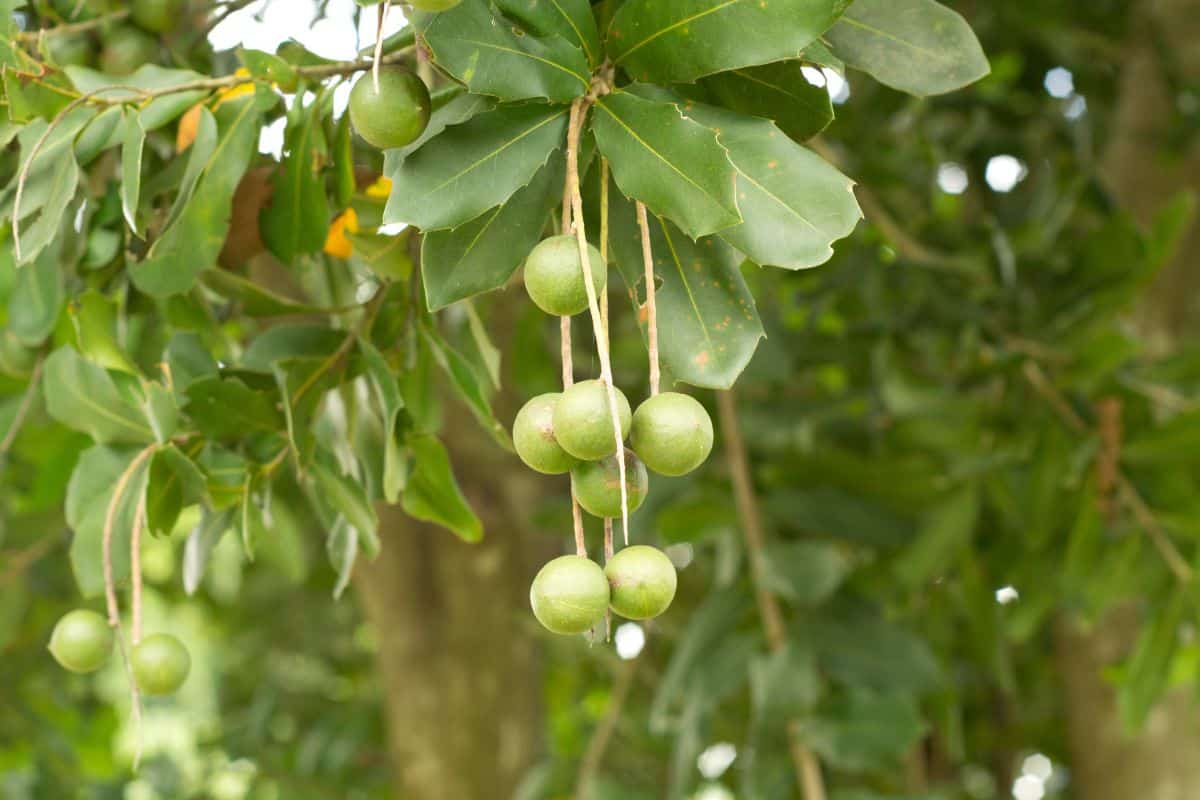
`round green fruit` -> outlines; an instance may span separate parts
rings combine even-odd
[[[160,34],[167,32],[175,27],[183,13],[183,0],[133,0],[130,7],[132,21],[145,30]]]
[[[124,76],[132,73],[145,64],[154,62],[159,54],[159,44],[155,37],[135,27],[124,25],[115,28],[106,35],[100,57],[100,68],[103,73],[114,76]]]
[[[438,12],[447,10],[459,4],[462,0],[410,0],[410,4],[417,10],[429,12]]]
[[[546,313],[558,316],[569,316],[588,310],[589,304],[577,240],[573,235],[560,235],[545,239],[533,248],[526,260],[524,272],[524,281],[529,296],[538,307]],[[596,248],[589,244],[587,249],[594,288],[597,296],[604,291],[607,281],[607,271]]]
[[[609,582],[603,569],[596,563],[582,556],[570,555],[557,558],[546,564],[535,577],[530,592],[530,601],[534,615],[543,626],[552,632],[565,635],[583,633],[604,618],[610,599]]]
[[[60,619],[53,630],[48,649],[57,662],[67,670],[77,673],[89,673],[100,669],[107,661],[111,652],[114,638],[112,629],[104,618],[94,611],[79,609],[69,612]]]
[[[553,412],[553,427],[558,444],[569,454],[583,461],[596,461],[617,452],[617,444],[614,434],[606,384],[598,380],[589,380],[576,383],[564,390]],[[632,417],[628,401],[619,389],[614,389],[621,428],[621,440],[625,438],[629,430]]]
[[[633,449],[650,470],[666,476],[680,476],[692,471],[706,460],[711,451],[714,438],[712,422],[705,408],[690,395],[666,391],[643,402],[634,413],[630,435],[630,442]]]
[[[661,614],[670,606],[677,588],[677,575],[674,565],[662,551],[649,546],[637,545],[622,549],[610,559],[605,569],[611,592],[611,608],[617,614],[630,620],[644,620],[654,618]]]
[[[513,424],[513,442],[518,455],[525,464],[537,472],[554,475],[565,474],[579,462],[559,446],[554,434],[553,413],[560,398],[561,393],[547,393],[535,397],[528,401],[518,413]]]
[[[96,49],[91,38],[85,34],[61,35],[46,38],[45,44],[48,56],[52,62],[60,66],[90,66],[95,62]]]
[[[598,517],[616,518],[621,516],[621,486],[617,456],[613,454],[599,461],[582,463],[571,470],[576,495],[581,508]],[[632,513],[640,507],[648,491],[648,477],[645,465],[629,448],[623,450],[625,465],[626,491],[628,512]]]
[[[379,90],[376,91],[373,72],[363,72],[354,85],[349,98],[349,113],[354,129],[362,139],[380,150],[403,147],[417,139],[426,128],[431,112],[431,100],[425,84],[414,74],[400,67],[383,67],[379,74]]]
[[[169,634],[159,633],[145,638],[132,650],[131,663],[134,676],[139,689],[149,695],[168,695],[179,689],[186,679],[190,671],[191,659],[186,647],[175,637]]]

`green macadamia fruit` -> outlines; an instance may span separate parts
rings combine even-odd
[[[144,694],[155,696],[172,694],[180,688],[188,676],[191,666],[191,658],[185,646],[175,637],[169,634],[160,633],[145,637],[131,652],[131,665],[137,686]]]
[[[620,476],[616,453],[598,461],[581,463],[571,470],[576,496],[581,508],[598,517],[617,518],[622,516]],[[648,474],[645,466],[632,450],[624,448],[627,507],[630,514],[640,507],[648,491]]]
[[[595,461],[615,453],[617,449],[608,397],[607,385],[598,380],[587,380],[572,385],[563,391],[553,413],[553,429],[559,445],[569,454],[583,461]],[[618,388],[614,390],[623,441],[628,434],[632,416],[628,400]]]
[[[158,40],[149,33],[129,25],[121,25],[114,28],[104,39],[104,45],[100,55],[100,67],[102,72],[114,76],[127,76],[145,64],[155,62],[160,52]]]
[[[420,78],[402,67],[388,66],[380,69],[378,92],[372,71],[362,73],[352,88],[349,101],[349,111],[352,125],[360,137],[373,146],[382,150],[403,147],[418,138],[427,126],[431,112],[431,100],[427,88]]]
[[[132,22],[145,30],[160,34],[168,32],[178,24],[184,11],[182,0],[132,0],[130,5]]]
[[[561,393],[546,393],[533,398],[526,403],[515,417],[512,432],[514,445],[518,455],[525,464],[535,471],[545,474],[565,474],[579,462],[559,445],[555,437],[553,423],[553,412],[560,398]]]
[[[552,632],[565,635],[584,633],[604,618],[610,601],[609,583],[604,571],[596,562],[582,556],[568,555],[553,559],[541,569],[533,581],[530,592],[530,601],[534,615],[543,626]]]
[[[644,620],[653,618],[661,614],[670,606],[677,588],[677,573],[670,559],[660,550],[649,546],[637,545],[623,548],[610,559],[605,569],[611,592],[611,609],[617,614],[630,620]]]
[[[588,310],[589,304],[577,240],[573,235],[560,235],[545,239],[533,248],[525,262],[524,281],[529,296],[538,307],[546,313],[558,316],[569,316]],[[598,297],[607,285],[607,270],[597,249],[589,244],[587,248],[594,289]]]
[[[91,610],[78,609],[69,612],[60,619],[53,630],[48,648],[55,660],[63,667],[72,672],[83,674],[93,672],[104,666],[110,656],[114,640],[113,630],[103,616]]]
[[[712,422],[705,408],[691,396],[673,392],[664,392],[643,402],[634,413],[630,435],[630,442],[633,449],[649,469],[662,475],[679,476],[692,471],[706,460],[712,449],[714,437]]]

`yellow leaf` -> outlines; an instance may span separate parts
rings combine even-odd
[[[223,103],[255,92],[255,86],[250,73],[246,68],[239,68],[234,73],[235,77],[245,79],[245,83],[241,83],[219,90],[213,108],[214,112]]]
[[[386,200],[390,195],[392,188],[392,182],[387,176],[382,176],[364,190],[367,197]]]
[[[180,119],[177,131],[176,146],[177,153],[181,153],[191,146],[196,137],[203,107],[203,103],[197,103],[188,110]]]
[[[324,248],[324,252],[330,255],[341,258],[348,258],[352,255],[353,247],[346,235],[348,233],[354,234],[359,232],[357,213],[351,207],[334,219],[330,226]]]

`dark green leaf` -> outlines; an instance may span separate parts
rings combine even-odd
[[[897,763],[924,732],[925,727],[916,704],[911,696],[902,694],[880,694],[854,689],[849,695],[818,715],[802,722],[803,739],[831,766],[849,771],[863,771],[879,768],[881,763]]]
[[[286,61],[276,55],[259,50],[247,49],[238,49],[238,58],[253,77],[264,79],[277,85],[285,92],[292,92],[296,90],[299,78],[294,68]]]
[[[792,60],[718,73],[704,80],[703,84],[726,108],[774,121],[778,128],[795,141],[802,142],[821,132],[835,117],[827,88],[810,83],[802,73],[802,61]]]
[[[170,374],[170,382],[177,398],[182,399],[190,385],[197,380],[216,377],[218,373],[218,364],[196,334],[189,332],[179,332],[172,337],[165,350],[164,359]]]
[[[87,290],[69,305],[70,316],[76,332],[76,342],[79,350],[86,358],[104,368],[136,374],[137,369],[116,340],[118,312],[117,303],[94,290]]]
[[[819,604],[830,596],[841,583],[849,568],[847,559],[838,548],[828,544],[801,541],[774,542],[768,548],[763,559],[763,582],[768,588],[797,606],[810,607]]]
[[[635,80],[665,83],[687,83],[709,74],[737,68],[796,58],[827,29],[834,23],[849,4],[848,0],[635,0],[627,0],[613,17],[608,33],[610,55],[617,65],[626,69]]]
[[[449,345],[430,324],[421,323],[421,330],[435,361],[451,379],[452,385],[484,429],[506,450],[512,450],[511,440],[507,430],[494,415],[484,385],[470,364],[459,352]]]
[[[642,200],[651,211],[669,218],[694,239],[737,224],[742,220],[734,193],[735,171],[715,132],[683,115],[676,104],[645,99],[626,91],[617,91],[599,100],[596,105],[592,126],[599,149],[610,161],[613,177],[625,196]]]
[[[428,233],[422,239],[421,260],[422,276],[428,308],[437,310],[465,298],[499,288],[505,284],[543,234],[548,215],[561,197],[564,167],[562,159],[556,150],[526,186],[520,189],[503,204],[456,228]]]
[[[146,133],[142,127],[140,116],[133,111],[127,111],[123,121],[124,131],[122,147],[121,196],[123,215],[130,230],[136,235],[142,235],[137,219],[138,206],[140,201],[142,156]]]
[[[242,363],[246,368],[268,372],[274,362],[288,359],[326,357],[333,355],[345,340],[345,333],[320,324],[285,324],[274,326],[254,340],[243,354]]]
[[[979,510],[979,499],[977,486],[971,484],[955,492],[929,513],[915,539],[896,562],[894,568],[897,578],[907,587],[915,587],[937,576],[951,564],[956,553],[968,546],[974,534]]]
[[[274,174],[271,202],[260,214],[260,228],[264,243],[276,257],[285,263],[291,263],[297,255],[319,252],[324,244],[331,216],[321,169],[327,152],[322,125],[326,94],[322,93],[308,106],[302,106],[298,100],[290,116],[285,138],[285,158]]]
[[[157,451],[151,462],[146,495],[146,509],[148,529],[155,535],[168,535],[173,531],[181,511],[185,507],[200,502],[206,494],[206,483],[203,473],[188,456],[174,446],[166,446]]]
[[[524,106],[504,106],[479,115],[464,123],[448,128],[406,159],[391,176],[394,186],[382,219],[386,223],[407,222],[426,230],[455,227],[475,218],[488,209],[503,203],[530,180],[562,143],[567,124],[566,108],[528,105]]]
[[[443,445],[433,436],[416,435],[408,438],[408,445],[413,458],[413,468],[402,494],[401,503],[405,512],[415,518],[443,526],[465,541],[474,542],[481,540],[483,535],[482,523],[472,510],[456,481],[448,455]]]
[[[1187,593],[1180,588],[1171,592],[1171,597],[1166,603],[1153,605],[1154,615],[1142,629],[1126,664],[1117,689],[1117,710],[1126,731],[1132,733],[1140,730],[1150,711],[1160,698],[1168,683],[1173,657],[1179,642],[1180,629],[1188,606]]]
[[[403,453],[397,435],[397,426],[404,403],[396,379],[382,354],[367,339],[359,339],[359,347],[364,359],[364,363],[383,416],[384,428],[384,443],[382,493],[387,502],[394,503],[398,500],[407,478]]]
[[[919,96],[939,94],[963,87],[987,75],[990,69],[986,56],[968,24],[958,13],[932,0],[857,0],[825,35],[835,54],[850,66],[868,73],[886,85]]]
[[[413,16],[413,24],[437,65],[466,85],[472,94],[494,95],[504,101],[539,98],[565,103],[586,93],[590,86],[590,70],[587,58],[581,48],[558,35],[539,36],[519,31],[488,0],[465,0],[453,8],[439,13],[416,12]],[[530,15],[546,16],[532,5]]]
[[[233,509],[211,512],[205,509],[200,521],[191,532],[185,542],[182,561],[183,581],[184,590],[189,596],[196,592],[206,570],[211,553],[227,530],[231,527],[233,516]]]
[[[518,21],[538,37],[557,34],[582,50],[591,66],[598,65],[602,56],[599,34],[589,0],[550,0],[546,2],[529,2],[525,0],[496,0],[496,5],[504,14]]]
[[[191,383],[186,390],[188,400],[184,409],[200,431],[210,438],[219,439],[238,439],[257,431],[282,431],[286,423],[265,392],[252,390],[238,379],[204,378]]]

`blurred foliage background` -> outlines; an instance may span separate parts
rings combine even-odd
[[[171,628],[187,638],[197,665],[182,694],[147,706],[144,768],[131,777],[132,734],[119,663],[91,678],[57,670],[44,649],[54,619],[79,603],[66,558],[68,534],[61,512],[67,478],[86,440],[35,414],[8,452],[0,496],[0,797],[10,800],[489,798],[797,798],[788,726],[816,753],[833,800],[1160,799],[1199,797],[1196,696],[1200,651],[1195,635],[1200,422],[1194,224],[1200,101],[1195,1],[949,3],[970,20],[993,64],[987,80],[949,96],[916,101],[852,73],[834,87],[838,120],[813,144],[857,180],[867,220],[826,266],[805,273],[745,269],[769,335],[731,398],[699,393],[718,421],[719,451],[701,473],[661,480],[639,516],[640,538],[666,546],[682,572],[676,605],[652,626],[620,625],[613,645],[552,638],[536,629],[522,598],[540,558],[567,549],[569,511],[559,483],[512,477],[518,462],[466,434],[453,447],[467,494],[483,500],[489,545],[471,547],[384,514],[384,557],[355,576],[356,590],[335,602],[322,539],[296,519],[248,566],[232,536],[223,540],[197,594],[182,592],[180,549],[194,519],[147,545],[148,629]],[[508,290],[477,304],[499,330],[504,384],[519,398],[554,387],[553,339],[544,318]],[[732,501],[738,454],[729,419],[739,419],[766,543],[747,550],[745,509]],[[617,381],[640,382],[643,357],[631,312],[614,302]],[[759,612],[765,592],[781,605],[786,642],[769,642]],[[0,422],[14,416],[21,385],[7,378]],[[504,566],[504,578],[471,570],[489,553]],[[0,295],[11,291],[13,269],[0,268]],[[503,643],[481,630],[500,617]],[[443,412],[452,425],[466,411],[450,403]],[[508,420],[516,407],[503,395],[496,404]]]

